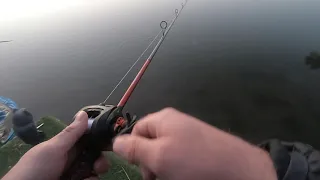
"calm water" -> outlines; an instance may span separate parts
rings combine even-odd
[[[264,139],[276,137],[288,140],[300,140],[320,147],[319,137],[320,119],[320,70],[312,70],[304,64],[304,59],[311,51],[320,50],[320,1],[316,0],[190,0],[188,4],[172,29],[167,38],[128,104],[127,109],[141,116],[167,106],[171,106],[193,115],[220,128],[230,131],[254,142],[258,142]],[[53,115],[68,122],[81,107],[101,102],[107,95],[160,29],[158,23],[162,20],[170,20],[176,7],[180,7],[181,0],[138,0],[133,3],[129,0],[89,1],[75,1],[69,0],[59,4],[43,5],[49,9],[32,10],[33,6],[23,5],[9,16],[0,15],[0,40],[13,40],[11,43],[0,43],[0,95],[13,98],[20,106],[27,107],[37,118],[46,115]],[[135,74],[137,66],[108,102],[116,104]],[[1,5],[2,11],[7,9]]]

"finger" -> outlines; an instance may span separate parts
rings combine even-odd
[[[154,113],[148,115],[142,119],[138,121],[133,130],[132,133],[134,135],[142,136],[148,138],[155,138],[159,136],[160,135],[161,125],[163,120],[165,120],[167,115],[171,113],[177,112],[177,111],[171,108],[166,108],[158,112]]]
[[[142,166],[141,165],[140,169],[143,179],[144,180],[155,180],[156,178],[156,176],[149,170],[147,169],[149,168],[146,168]]]
[[[138,121],[134,127],[132,133],[130,134],[140,136],[147,138],[156,138],[157,136],[157,131],[156,127],[158,122],[159,121],[152,116],[154,115],[148,115],[148,116]]]
[[[86,112],[82,111],[81,111],[76,114],[75,119],[73,122],[57,135],[52,139],[58,142],[55,143],[58,145],[60,145],[60,147],[67,150],[71,149],[78,140],[85,132],[87,130],[88,122],[88,116]]]
[[[96,161],[94,164],[94,171],[98,174],[102,174],[108,171],[109,165],[109,164],[107,160],[102,153],[101,155]]]
[[[153,165],[154,154],[157,148],[154,144],[154,140],[147,139],[139,136],[129,135],[123,135],[116,138],[113,145],[113,151],[127,160],[132,163],[136,164],[140,164],[144,166],[148,167]]]

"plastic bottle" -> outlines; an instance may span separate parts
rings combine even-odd
[[[18,107],[16,103],[12,100],[11,99],[0,96],[0,138],[1,144],[4,144],[13,138],[14,134],[12,127],[12,119],[13,113]]]

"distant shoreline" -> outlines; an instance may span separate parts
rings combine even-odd
[[[0,43],[5,43],[13,41],[11,40],[8,40],[4,41],[0,41]]]

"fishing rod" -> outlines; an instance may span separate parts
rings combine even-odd
[[[105,103],[120,84],[135,65],[140,59],[144,53],[148,50],[151,45],[160,34],[162,31],[162,35],[161,37],[154,48],[138,73],[132,82],[123,96],[119,102],[117,106],[120,107],[124,107],[131,95],[138,84],[141,78],[157,52],[166,37],[172,26],[175,22],[178,17],[186,4],[187,4],[188,0],[186,0],[185,4],[182,3],[181,6],[182,6],[180,11],[177,9],[175,9],[175,15],[168,28],[168,23],[165,21],[161,21],[160,24],[161,29],[162,29],[158,34],[148,46],[135,63],[131,66],[129,70],[123,77],[111,92],[107,97],[103,103]]]
[[[89,117],[88,126],[90,133],[85,135],[81,138],[76,146],[80,146],[81,151],[76,158],[67,171],[66,170],[60,179],[69,180],[83,179],[94,175],[93,168],[93,164],[101,156],[101,151],[108,147],[112,149],[112,141],[117,136],[131,132],[137,120],[136,116],[132,116],[126,112],[124,116],[122,111],[141,79],[167,35],[186,4],[187,0],[184,5],[182,2],[180,11],[175,8],[175,15],[169,26],[166,21],[161,21],[160,26],[162,30],[157,35],[138,59],[130,68],[104,101],[98,105],[88,106],[81,109],[87,113]],[[139,60],[142,56],[155,40],[162,31],[162,35],[161,37],[137,74],[116,106],[112,105],[107,105],[106,103],[108,99]]]
[[[168,25],[166,21],[162,21],[160,24],[160,26],[163,31],[162,37],[160,39],[152,51],[140,70],[125,93],[121,99],[118,104],[118,107],[124,107],[128,100],[132,94],[134,90],[137,86],[141,78],[145,72],[155,55],[166,37],[168,33],[178,17],[185,5],[185,4],[182,3],[182,7],[180,11],[177,9],[175,9],[175,16],[168,28],[167,29],[167,25]]]
[[[83,107],[80,111],[85,111],[89,117],[87,133],[80,138],[74,147],[74,153],[71,161],[63,174],[60,178],[62,180],[75,180],[84,179],[95,175],[93,169],[94,163],[100,156],[102,150],[112,150],[112,142],[115,137],[124,134],[132,133],[131,132],[137,120],[136,116],[132,116],[128,113],[124,113],[122,112],[125,106],[147,69],[173,25],[188,1],[188,0],[181,4],[181,10],[175,9],[175,15],[168,27],[167,21],[161,21],[160,25],[161,30],[139,57],[133,64],[121,79],[104,101],[100,104]],[[108,99],[119,86],[132,69],[156,40],[160,35],[160,37],[155,46],[139,71],[116,106],[107,104]],[[32,133],[27,134],[26,127],[19,127],[19,122],[24,122],[23,125],[27,124],[25,119],[32,119],[29,113],[23,109],[17,111],[13,117],[14,129],[18,137],[28,143],[34,145],[40,142],[40,136],[37,136],[37,129],[33,124],[32,128]],[[35,137],[32,141],[31,134]],[[34,142],[36,138],[38,141]]]

